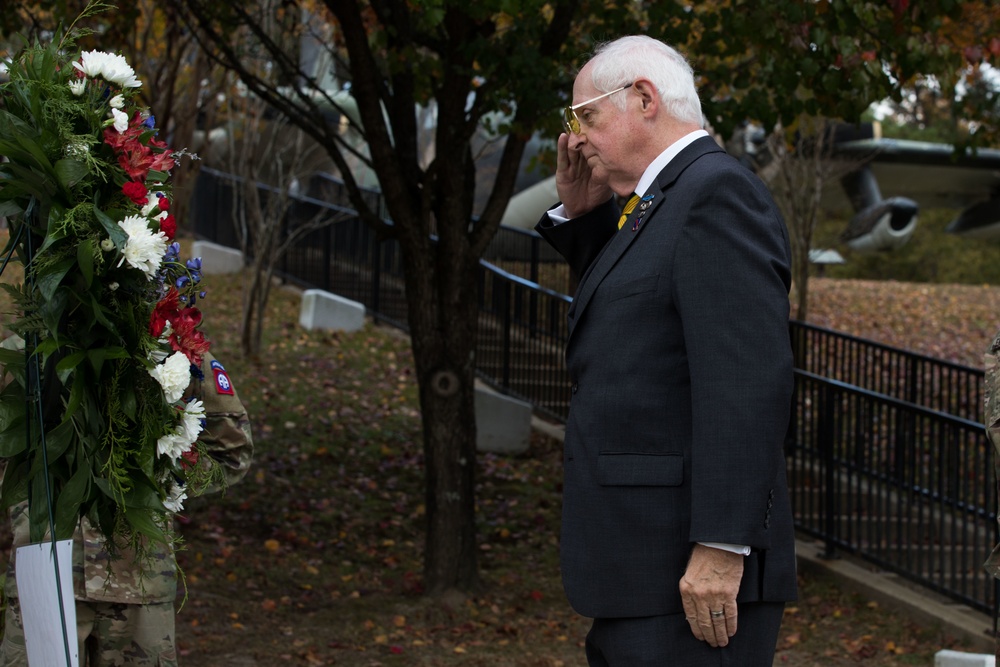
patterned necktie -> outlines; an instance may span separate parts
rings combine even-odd
[[[633,193],[633,194],[627,202],[624,208],[621,216],[618,222],[618,229],[621,229],[625,223],[628,217],[634,210],[640,199],[638,194]]]

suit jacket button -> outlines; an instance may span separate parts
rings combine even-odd
[[[578,390],[578,383],[573,383],[571,389],[572,394],[576,394]]]

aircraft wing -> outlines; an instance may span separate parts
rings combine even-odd
[[[900,237],[908,230],[911,235],[916,223],[917,207],[961,209],[960,213],[947,227],[947,232],[978,239],[1000,239],[1000,149],[983,148],[973,153],[957,154],[951,145],[898,139],[870,138],[837,143],[835,156],[849,160],[868,161],[865,165],[841,181],[857,212],[842,236],[844,242],[858,250],[892,249],[906,241]],[[881,200],[880,188],[895,195],[887,200]],[[910,224],[906,222],[906,215],[913,215]]]
[[[1000,185],[1000,150],[986,148],[980,149],[974,154],[956,156],[954,148],[947,144],[880,138],[842,142],[836,145],[835,154],[850,159],[871,159],[870,167],[882,190],[893,195],[911,198],[924,208],[963,208],[987,199]]]

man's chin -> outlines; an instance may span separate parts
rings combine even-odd
[[[591,171],[590,176],[590,181],[595,184],[603,186],[607,186],[609,181],[609,175],[607,171],[595,158],[587,159]]]

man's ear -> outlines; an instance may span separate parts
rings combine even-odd
[[[650,81],[643,79],[639,79],[633,83],[633,88],[640,98],[644,115],[654,114],[659,105],[659,94],[655,87]]]

